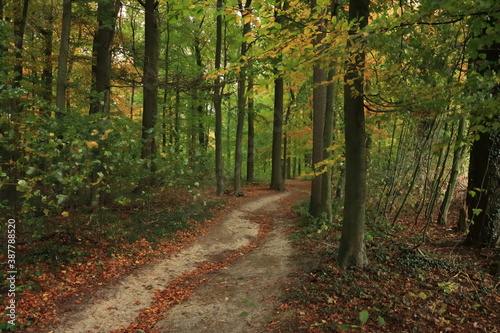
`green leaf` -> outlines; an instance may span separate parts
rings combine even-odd
[[[60,205],[69,198],[67,197],[69,196],[60,194],[56,196],[57,200],[57,204]]]
[[[383,317],[379,316],[378,315],[377,321],[379,326],[385,326],[385,319]]]
[[[359,313],[359,319],[362,324],[364,324],[368,321],[369,317],[369,315],[370,315],[368,311],[364,310]]]
[[[239,314],[239,317],[246,317],[250,314],[247,312],[243,312]]]
[[[28,192],[30,189],[29,184],[24,180],[19,180],[18,183],[17,187],[16,185],[16,190],[20,192]]]

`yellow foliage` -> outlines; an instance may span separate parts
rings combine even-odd
[[[86,143],[87,147],[90,148],[97,147],[99,146],[97,142],[93,141],[90,141]]]

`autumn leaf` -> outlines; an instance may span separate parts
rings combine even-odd
[[[86,143],[87,147],[90,148],[97,147],[100,145],[96,142],[94,141],[90,141]]]

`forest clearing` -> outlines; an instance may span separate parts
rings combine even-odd
[[[222,332],[500,332],[500,3],[496,0],[388,0],[19,0],[0,0],[0,234],[2,239],[0,281],[0,332]]]

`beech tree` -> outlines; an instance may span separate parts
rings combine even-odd
[[[283,74],[278,68],[281,63],[282,57],[280,54],[275,61],[273,75],[274,73],[274,90],[273,113],[273,122],[271,162],[271,179],[270,188],[271,190],[282,191],[284,190],[284,182],[282,170],[283,166],[282,159],[282,146],[284,103],[284,81]],[[284,9],[285,1],[277,0],[274,16],[275,20],[278,25],[282,26],[284,22],[282,10]]]
[[[145,11],[145,30],[143,88],[143,105],[142,128],[142,137],[143,141],[141,157],[145,160],[149,170],[154,171],[154,166],[153,159],[156,153],[156,142],[154,132],[156,121],[158,105],[158,69],[159,47],[159,25],[158,8],[159,2],[155,0],[139,0]]]
[[[217,0],[216,32],[215,65],[216,77],[214,83],[214,98],[215,120],[215,165],[216,187],[216,195],[222,195],[224,191],[223,165],[222,128],[223,124],[222,111],[222,84],[221,75],[219,72],[221,68],[222,46],[222,40],[223,16],[222,12],[223,8],[223,0]]]
[[[363,44],[363,37],[360,33],[363,28],[367,26],[369,13],[369,0],[349,0],[349,20],[356,23],[350,31],[351,39],[348,46],[350,56],[347,70],[344,81],[344,111],[346,158],[346,175],[345,188],[344,217],[338,257],[338,262],[341,267],[364,267],[367,262],[364,238],[367,182],[367,165],[364,96],[364,78],[365,54],[363,49],[358,46]]]
[[[72,12],[72,0],[63,0],[61,32],[60,45],[58,58],[56,86],[56,100],[57,114],[59,117],[63,114],[66,102],[67,75],[68,73],[68,63],[70,43],[71,22]]]
[[[94,34],[93,44],[92,79],[92,86],[90,108],[89,114],[100,113],[109,113],[111,98],[111,65],[112,45],[115,32],[116,19],[120,8],[120,0],[104,0],[98,2],[97,15],[98,25]]]
[[[484,114],[488,109],[474,110],[472,120],[477,130],[476,137],[470,151],[470,160],[468,176],[468,188],[467,199],[468,219],[472,222],[464,244],[486,246],[495,248],[500,246],[500,131],[497,126],[500,121],[497,108],[494,112]],[[482,49],[478,50],[478,58],[474,60],[474,69],[484,78],[489,81],[495,82],[493,78],[500,71],[500,39],[489,36],[489,28],[498,25],[498,18],[487,16],[481,34],[475,38],[483,40],[479,43],[484,45]],[[483,91],[486,101],[497,105],[500,94],[500,84],[498,82],[488,86],[489,91]]]

